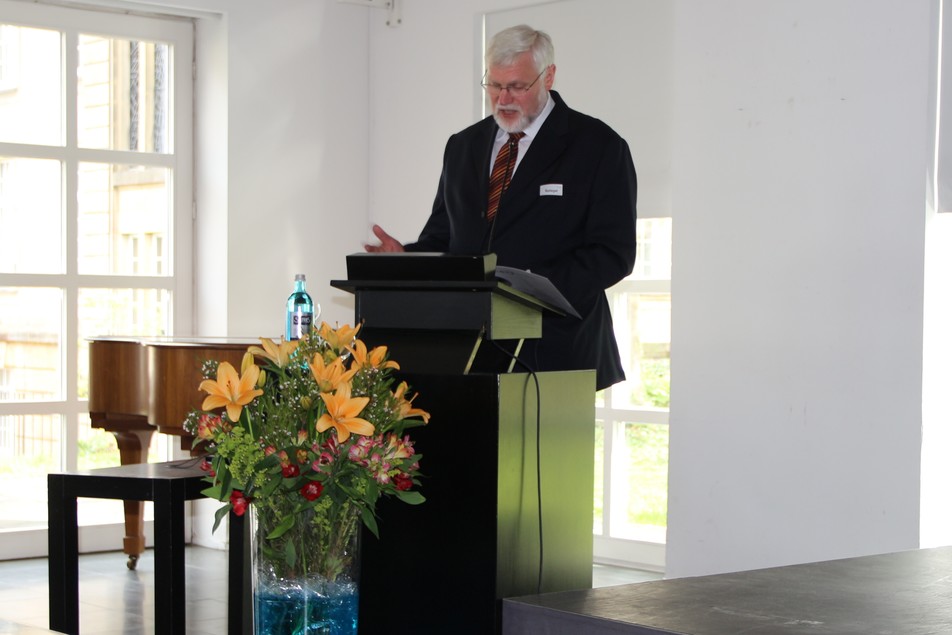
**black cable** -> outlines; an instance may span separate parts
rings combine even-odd
[[[493,340],[489,340],[495,347],[526,370],[534,382],[536,397],[536,471],[537,499],[539,546],[539,563],[536,593],[541,595],[542,589],[544,554],[544,534],[543,530],[541,456],[541,391],[537,373],[515,354],[509,351],[497,342]]]

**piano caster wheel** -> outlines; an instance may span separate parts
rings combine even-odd
[[[132,571],[136,570],[138,560],[140,556],[134,555],[129,555],[127,563],[127,568]]]

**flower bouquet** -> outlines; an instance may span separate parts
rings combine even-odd
[[[242,361],[240,372],[227,362],[207,362],[200,387],[207,395],[200,410],[190,414],[186,426],[209,453],[206,496],[228,503],[215,513],[215,529],[231,509],[240,517],[251,507],[256,548],[256,632],[356,632],[357,543],[361,523],[377,536],[376,503],[383,496],[392,496],[411,505],[425,501],[418,489],[420,455],[416,454],[407,430],[428,422],[430,414],[413,406],[406,382],[397,383],[392,372],[400,368],[382,345],[369,350],[357,336],[360,326],[333,328],[324,322],[317,331],[298,341],[261,339],[262,346],[251,346]],[[303,606],[289,612],[285,600],[291,595]],[[339,625],[317,630],[314,623]]]

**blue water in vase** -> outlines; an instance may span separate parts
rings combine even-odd
[[[255,635],[356,635],[358,619],[358,589],[355,583],[348,581],[328,584],[322,581],[303,588],[299,585],[273,584],[259,587],[255,594]]]

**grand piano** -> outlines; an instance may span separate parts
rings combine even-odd
[[[183,428],[183,423],[189,411],[200,407],[205,395],[197,389],[202,379],[201,366],[207,360],[230,361],[237,369],[247,348],[260,342],[251,338],[182,338],[162,337],[142,338],[98,337],[89,339],[89,413],[92,427],[110,431],[116,438],[122,465],[147,462],[147,455],[152,436],[156,432],[180,437],[180,448],[191,451],[193,438]],[[146,550],[143,523],[143,501],[124,501],[125,531],[123,550],[128,556],[127,568],[135,570],[139,557]]]

